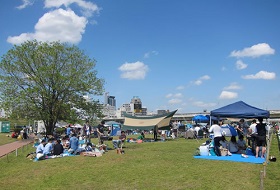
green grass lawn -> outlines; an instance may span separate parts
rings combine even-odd
[[[7,137],[7,135],[11,136],[12,133],[0,133],[0,147],[2,145],[16,141],[16,139],[9,137]]]
[[[52,159],[36,162],[31,161],[25,158],[26,154],[35,150],[30,146],[21,152],[19,149],[19,156],[16,158],[14,153],[0,159],[1,170],[0,175],[0,186],[1,190],[8,189],[113,189],[132,190],[149,189],[184,190],[188,189],[215,190],[242,190],[246,189],[251,190],[260,189],[260,171],[263,170],[263,165],[259,164],[241,163],[235,162],[194,159],[193,156],[195,149],[201,145],[206,140],[188,140],[182,138],[163,142],[155,142],[138,144],[134,143],[126,143],[124,148],[125,152],[123,155],[117,154],[115,150],[110,150],[101,157],[89,157],[77,156]],[[266,170],[267,174],[265,180],[265,189],[273,190],[280,189],[280,160],[276,162],[269,163]],[[274,136],[270,153],[272,155],[279,156],[277,140]],[[107,143],[112,148],[112,142]],[[95,138],[92,142],[96,142]]]

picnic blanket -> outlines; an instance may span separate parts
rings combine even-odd
[[[233,154],[230,156],[194,156],[194,158],[199,159],[216,160],[228,161],[237,162],[243,162],[257,164],[263,164],[265,162],[265,158],[259,158],[261,157],[256,158],[255,156],[251,155],[247,155],[247,157],[244,157],[240,154]]]

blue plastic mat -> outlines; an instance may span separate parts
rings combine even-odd
[[[242,154],[232,154],[232,156],[194,156],[194,158],[199,159],[217,160],[227,161],[238,162],[243,162],[257,164],[263,164],[265,162],[265,158],[256,158],[255,156],[247,155],[249,157],[245,158],[240,155]]]

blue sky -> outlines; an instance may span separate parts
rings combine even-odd
[[[209,111],[240,100],[259,108],[271,110],[280,110],[280,90],[279,86],[280,64],[279,52],[280,48],[280,1],[274,0],[233,0],[229,1],[219,0],[178,0],[174,1],[160,0],[99,0],[95,1],[83,0],[3,0],[0,6],[0,41],[1,45],[0,52],[1,57],[15,44],[19,44],[27,40],[53,41],[58,40],[75,44],[89,56],[97,61],[96,69],[99,77],[106,79],[105,91],[116,98],[118,107],[125,103],[129,103],[133,96],[137,96],[142,100],[143,106],[147,107],[149,112],[159,109],[177,110],[181,113]],[[104,97],[96,97],[102,101]]]

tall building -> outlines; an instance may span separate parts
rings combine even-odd
[[[104,95],[104,102],[103,109],[103,113],[105,116],[105,117],[109,118],[116,117],[116,101],[115,96],[110,96],[108,91]]]
[[[104,96],[104,105],[108,105],[107,104],[111,106],[114,106],[116,109],[116,101],[115,96],[109,96],[109,92],[106,92]]]
[[[142,115],[142,104],[141,100],[138,96],[134,96],[131,100],[131,106],[135,115]]]

